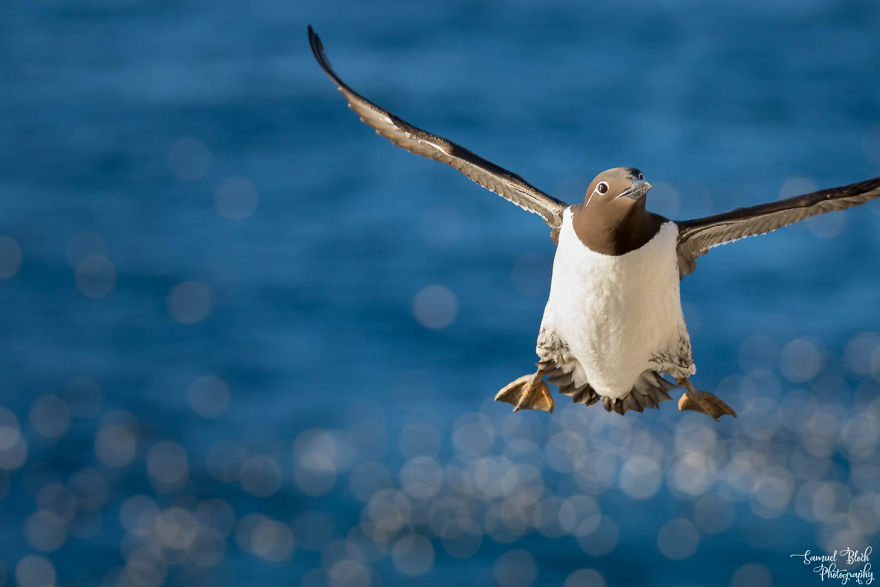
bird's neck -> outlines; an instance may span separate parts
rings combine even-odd
[[[573,228],[579,240],[592,251],[603,254],[617,256],[625,254],[644,245],[656,235],[665,219],[644,209],[644,203],[633,207],[623,216],[604,214],[602,210],[585,208],[582,204],[573,210]]]

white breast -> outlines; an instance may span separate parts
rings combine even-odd
[[[551,289],[541,327],[542,331],[554,332],[568,344],[570,357],[579,363],[575,368],[575,381],[578,385],[588,382],[601,396],[623,397],[631,390],[636,379],[646,369],[659,370],[658,355],[672,355],[681,347],[683,338],[688,350],[686,369],[675,376],[691,375],[695,370],[689,355],[689,342],[680,303],[676,248],[678,228],[673,222],[664,223],[657,234],[641,248],[617,257],[593,252],[579,240],[573,229],[571,210],[566,210],[553,267]]]

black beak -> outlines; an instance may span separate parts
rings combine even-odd
[[[635,200],[639,200],[643,198],[652,187],[650,183],[644,180],[634,180],[630,187],[614,198],[616,199],[624,197]]]

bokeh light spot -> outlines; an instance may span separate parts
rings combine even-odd
[[[4,430],[0,426],[0,436],[4,436],[7,443],[10,439],[10,437],[14,437],[13,443],[6,448],[0,448],[0,469],[11,471],[18,469],[26,463],[29,455],[28,445],[24,438],[19,434],[14,435],[8,428]]]
[[[618,542],[619,536],[619,532],[617,524],[609,516],[602,516],[596,528],[591,532],[577,538],[577,542],[583,551],[592,556],[603,556],[613,551]]]
[[[104,465],[111,467],[121,467],[127,465],[135,456],[137,440],[137,434],[133,424],[133,418],[127,415],[117,418],[105,417],[105,422],[99,429],[95,438],[95,454]]]
[[[874,332],[864,332],[854,337],[853,337],[847,345],[844,353],[847,367],[853,372],[859,375],[871,375],[871,364],[873,355],[880,350],[880,335]]]
[[[282,481],[282,472],[280,466],[271,456],[254,456],[249,458],[244,462],[240,475],[242,488],[248,493],[256,497],[267,497],[274,494],[280,489]]]
[[[503,587],[528,587],[536,581],[538,574],[538,568],[533,556],[527,551],[523,549],[516,549],[507,552],[498,557],[494,565],[494,575],[497,582]]]
[[[418,421],[409,424],[405,426],[400,435],[398,444],[401,454],[407,457],[422,456],[436,457],[439,453],[441,444],[441,436],[438,430],[432,425],[426,422]]]
[[[701,496],[694,504],[694,512],[693,516],[695,524],[701,532],[712,534],[720,533],[727,529],[734,521],[735,511],[733,505],[727,500],[716,494],[711,493]]]
[[[31,406],[30,415],[30,421],[36,431],[44,437],[54,439],[63,436],[68,429],[70,422],[70,413],[67,403],[60,396],[48,395],[36,399]]]
[[[76,265],[75,274],[75,281],[77,289],[84,295],[91,298],[104,298],[112,292],[116,284],[116,270],[114,264],[106,257],[102,255],[87,255]]]
[[[18,419],[14,413],[5,408],[0,407],[0,451],[8,450],[18,443],[20,439],[20,425]]]
[[[268,561],[278,563],[282,562],[292,555],[294,548],[293,534],[287,526],[275,520],[261,514],[252,514],[241,519],[236,527],[235,534],[236,541],[242,549]]]
[[[695,552],[699,544],[699,532],[689,520],[682,518],[677,518],[666,523],[658,532],[657,541],[658,548],[665,557],[674,560],[684,560],[691,557]]]
[[[190,407],[197,414],[205,418],[215,418],[224,413],[228,406],[230,398],[229,388],[224,380],[214,375],[206,375],[198,378],[190,385],[187,395]]]
[[[202,321],[210,314],[213,304],[213,293],[210,287],[202,282],[194,281],[183,281],[172,288],[167,299],[168,311],[175,320],[184,324],[193,324]]]
[[[564,582],[563,587],[606,587],[607,584],[603,576],[599,571],[592,569],[581,569],[570,574]]]
[[[815,343],[805,338],[798,338],[785,345],[780,354],[780,367],[783,375],[791,381],[798,383],[806,382],[816,377],[822,370],[824,363],[824,359],[822,351]]]
[[[143,546],[132,551],[126,558],[125,576],[129,584],[159,587],[165,580],[168,572],[168,566],[161,551],[153,547]]]
[[[620,473],[620,485],[622,490],[633,499],[647,499],[654,495],[659,489],[661,482],[661,475],[659,465],[652,459],[638,454],[627,459]]]
[[[804,226],[815,236],[824,239],[830,239],[835,237],[841,233],[846,226],[848,215],[838,213],[836,214],[824,214],[805,219]]]
[[[767,567],[759,563],[751,563],[740,566],[734,573],[731,579],[730,587],[772,587],[772,577],[770,572]]]
[[[8,236],[0,236],[0,279],[6,279],[15,275],[19,270],[22,260],[22,255],[20,246],[14,239]]]
[[[78,508],[88,510],[97,510],[104,504],[108,497],[108,482],[105,474],[93,467],[84,467],[70,476],[68,483],[69,488],[76,498]]]
[[[494,428],[488,418],[479,413],[467,413],[458,417],[454,423],[453,438],[453,444],[458,451],[464,454],[476,456],[485,454],[494,447]]]
[[[59,483],[51,483],[44,486],[38,493],[35,500],[39,509],[50,513],[61,523],[65,524],[71,522],[77,513],[77,501],[73,493],[67,488]]]
[[[800,177],[792,177],[784,181],[779,191],[779,199],[784,199],[815,191],[817,188],[814,182],[808,178]]]
[[[187,452],[180,445],[172,441],[160,441],[151,447],[147,454],[147,470],[151,480],[159,491],[169,492],[176,490],[188,479],[189,469]]]
[[[350,559],[337,562],[330,567],[328,574],[334,585],[351,585],[355,586],[359,585],[368,586],[372,584],[372,581],[369,568],[359,561]]]
[[[459,515],[451,519],[447,519],[442,525],[439,532],[444,550],[451,556],[462,559],[470,558],[478,552],[482,544],[483,532],[479,525],[473,520],[463,515]]]
[[[420,498],[424,499],[432,497],[439,491],[443,480],[443,474],[442,470],[435,460],[430,457],[422,456],[413,458],[406,462],[400,472],[401,486],[406,493],[415,498]]]
[[[226,552],[226,538],[213,528],[201,526],[197,528],[197,531],[193,539],[186,552],[187,560],[200,569],[207,569],[217,566],[223,559]]]
[[[223,499],[217,498],[210,498],[199,503],[195,510],[194,515],[197,521],[204,527],[209,527],[217,531],[220,536],[225,537],[233,530],[236,520],[236,516],[235,511],[231,505]]]
[[[335,435],[328,431],[321,429],[307,429],[299,434],[294,443],[294,455],[296,462],[294,469],[294,480],[305,494],[315,496],[322,495],[330,491],[335,484],[338,471],[343,456]]]
[[[435,554],[433,546],[429,540],[423,536],[416,534],[409,534],[400,537],[395,542],[391,550],[391,556],[394,567],[403,574],[411,576],[420,576],[429,572],[434,564]]]
[[[253,214],[257,207],[258,199],[258,192],[256,186],[248,180],[240,177],[232,177],[225,180],[220,184],[215,192],[215,204],[218,212],[221,216],[233,220],[244,220]]]
[[[52,552],[62,547],[66,541],[67,533],[65,525],[54,513],[44,510],[40,510],[26,518],[24,532],[27,543],[35,550],[43,552]]]
[[[415,296],[413,304],[413,313],[417,321],[425,327],[433,329],[442,329],[448,327],[455,319],[458,313],[458,300],[454,293],[446,287],[439,285],[432,285],[423,289]]]
[[[43,587],[55,585],[57,576],[55,568],[49,559],[39,555],[27,555],[20,560],[16,567],[15,574],[15,578],[19,587]]]
[[[587,495],[573,495],[563,501],[558,510],[558,521],[563,531],[574,536],[584,536],[596,530],[602,521],[601,511],[595,499]]]

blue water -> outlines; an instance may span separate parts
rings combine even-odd
[[[880,175],[880,4],[869,1],[751,1],[715,6],[693,1],[603,3],[211,2],[10,2],[0,8],[0,578],[10,584],[117,585],[436,584],[565,585],[812,585],[820,578],[789,554],[875,545],[880,522],[880,204],[876,203],[712,251],[682,285],[702,389],[717,391],[741,416],[718,424],[665,403],[659,412],[620,416],[558,400],[556,414],[516,413],[490,400],[498,388],[530,370],[554,252],[546,225],[446,168],[399,150],[358,122],[309,54],[305,26],[315,26],[339,75],[363,94],[419,126],[447,136],[566,201],[579,202],[590,179],[606,167],[637,165],[656,186],[648,207],[674,218],[689,218]]]

